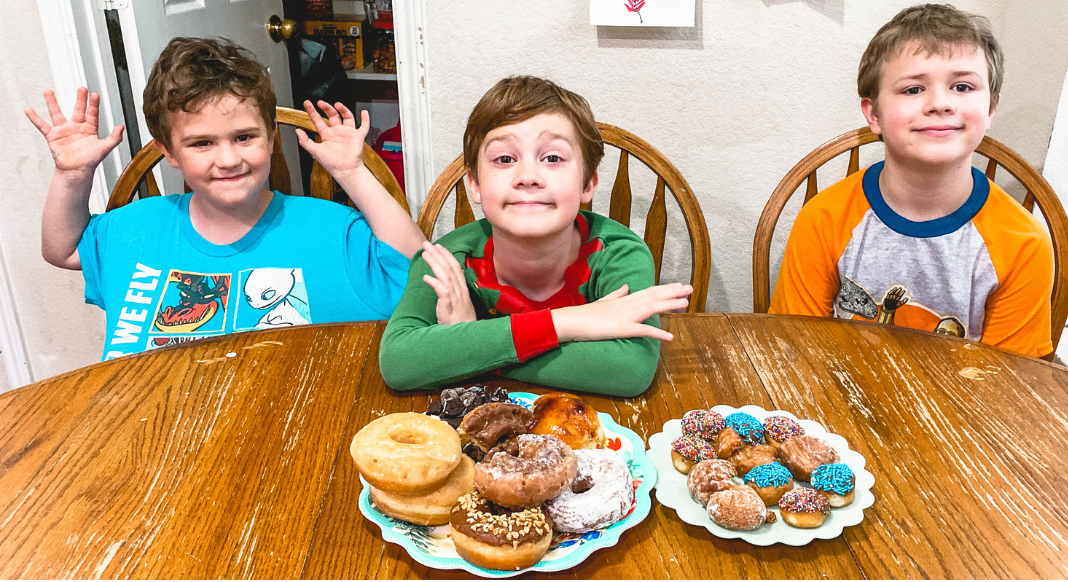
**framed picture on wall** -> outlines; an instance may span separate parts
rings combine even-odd
[[[590,24],[601,26],[672,27],[695,27],[696,0],[590,0]]]

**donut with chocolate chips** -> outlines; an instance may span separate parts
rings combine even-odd
[[[519,570],[537,564],[548,550],[554,532],[541,508],[536,507],[519,511],[515,511],[493,503],[476,491],[460,497],[449,518],[450,534],[458,554],[465,560],[482,568],[500,570]]]

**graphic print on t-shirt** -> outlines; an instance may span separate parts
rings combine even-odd
[[[942,315],[924,305],[914,302],[907,285],[894,284],[884,292],[882,301],[878,304],[867,290],[849,277],[842,277],[836,303],[838,309],[850,315],[850,319],[867,320],[889,325],[896,325],[963,338],[967,336],[967,328],[960,317]]]
[[[235,313],[234,331],[291,326],[312,323],[307,291],[304,282],[302,268],[260,268],[241,271],[238,276],[241,293]]]
[[[209,335],[219,334],[224,332],[231,275],[227,273],[221,274],[210,274],[186,272],[172,269],[167,277],[166,285],[155,314],[150,334],[186,334]]]

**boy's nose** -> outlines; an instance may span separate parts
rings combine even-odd
[[[540,168],[537,160],[528,160],[518,162],[518,172],[516,176],[516,185],[528,187],[541,185]]]
[[[216,149],[215,164],[220,167],[232,167],[238,165],[240,162],[240,157],[237,153],[236,149],[230,144],[221,144]]]
[[[930,113],[936,113],[951,112],[954,107],[950,91],[943,88],[933,87],[926,92],[927,98],[927,108]]]

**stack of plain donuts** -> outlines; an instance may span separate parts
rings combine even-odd
[[[692,498],[706,509],[713,522],[731,530],[754,530],[775,520],[775,515],[767,509],[777,505],[784,520],[795,528],[818,528],[831,513],[832,507],[843,507],[852,503],[855,493],[855,476],[848,466],[841,463],[837,451],[821,439],[806,434],[798,423],[784,416],[770,416],[762,422],[749,414],[737,412],[724,417],[712,410],[691,410],[682,419],[683,435],[672,442],[672,461],[677,470],[687,475],[687,485]],[[736,484],[734,478],[741,478],[743,485]],[[809,486],[800,485],[794,480],[807,482]]]
[[[358,432],[349,450],[368,485],[374,505],[385,515],[413,523],[431,526],[448,524],[458,555],[472,564],[486,569],[517,570],[537,564],[549,549],[555,531],[582,533],[606,527],[628,515],[634,504],[634,487],[627,464],[617,454],[604,448],[606,438],[596,411],[580,398],[563,394],[549,394],[536,399],[533,410],[505,402],[489,402],[467,412],[455,430],[448,424],[433,417],[412,413],[392,414],[373,421]]]

